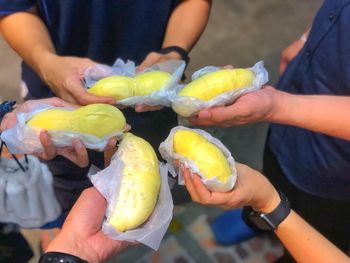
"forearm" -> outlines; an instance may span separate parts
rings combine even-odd
[[[50,54],[55,54],[55,50],[46,27],[40,18],[32,12],[19,12],[3,17],[0,21],[0,29],[5,39],[9,44],[23,59],[27,63],[37,72],[40,74],[40,65],[44,58],[45,58]]]
[[[274,90],[274,97],[275,105],[272,111],[274,113],[269,116],[268,121],[276,123],[292,125],[313,131],[318,132],[348,140],[350,139],[350,120],[349,116],[350,108],[350,97],[340,96],[310,95],[296,95]]]
[[[297,262],[303,263],[316,262],[320,263],[324,262],[327,263],[350,262],[349,258],[307,223],[297,214],[292,210],[288,217],[280,224],[275,232],[276,234]]]
[[[176,45],[181,47],[188,51],[190,51],[197,41],[204,30],[206,25],[209,18],[210,11],[211,5],[211,0],[183,0],[176,8],[171,15],[168,24],[166,31],[165,37],[162,46],[164,47]]]

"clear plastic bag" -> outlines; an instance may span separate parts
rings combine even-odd
[[[29,119],[30,119],[39,112],[54,108],[61,109],[68,109],[64,108],[54,107],[50,105],[42,104],[34,108],[31,112],[25,113],[16,113],[17,121],[16,125],[9,129],[2,132],[1,139],[6,143],[8,148],[11,153],[16,154],[27,153],[42,152],[43,148],[39,138],[41,128],[31,127],[26,124]],[[50,130],[49,133],[55,146],[60,147],[72,146],[73,139],[80,139],[88,149],[94,149],[102,151],[106,146],[109,139],[121,135],[123,132],[117,132],[101,138],[92,135],[68,131],[60,131]]]
[[[175,112],[184,117],[188,117],[194,115],[204,108],[209,108],[215,106],[221,106],[233,103],[237,98],[247,93],[255,91],[259,89],[268,82],[268,73],[266,70],[262,61],[260,61],[253,66],[250,70],[252,70],[256,76],[251,86],[233,90],[223,93],[208,101],[205,101],[194,97],[186,96],[177,96],[169,97],[172,103],[172,107]],[[195,72],[192,76],[192,81],[208,73],[219,70],[221,68],[212,66],[208,66],[201,69]]]
[[[160,164],[160,168],[161,184],[157,202],[152,214],[143,225],[133,230],[128,230],[124,232],[118,232],[113,226],[108,223],[108,219],[111,217],[117,198],[116,198],[120,190],[121,181],[123,176],[124,163],[118,158],[118,151],[112,158],[110,165],[106,168],[95,174],[91,173],[90,178],[93,184],[105,198],[108,204],[107,206],[106,215],[107,220],[103,221],[102,229],[104,233],[113,239],[117,240],[136,241],[142,243],[155,250],[159,248],[160,243],[166,232],[171,221],[173,213],[173,203],[168,180],[168,168],[165,164]]]
[[[90,87],[99,80],[103,78],[115,75],[133,77],[140,73],[154,71],[156,70],[168,72],[172,75],[171,79],[158,91],[156,91],[144,96],[134,96],[117,101],[117,105],[126,106],[133,106],[141,104],[152,106],[170,106],[171,104],[168,98],[175,96],[181,86],[178,84],[183,74],[185,67],[185,62],[181,60],[170,60],[155,64],[141,72],[137,73],[135,63],[131,61],[124,62],[118,58],[112,67],[106,65],[98,64],[87,69],[84,73],[84,80],[86,88]]]
[[[202,130],[198,129],[191,129],[181,126],[177,126],[172,129],[169,135],[165,141],[160,144],[159,151],[164,159],[167,160],[167,164],[169,167],[169,171],[175,178],[178,174],[178,183],[181,185],[185,185],[184,180],[180,170],[178,173],[174,165],[176,160],[179,160],[181,164],[183,164],[190,169],[191,173],[196,173],[200,175],[202,182],[206,185],[209,190],[213,191],[226,192],[230,190],[234,187],[237,177],[237,173],[234,159],[231,154],[229,150],[217,139],[213,137],[208,133]],[[210,142],[214,144],[222,151],[228,162],[230,166],[232,173],[229,178],[225,184],[221,183],[216,177],[210,179],[206,179],[193,161],[174,152],[173,147],[173,136],[177,130],[191,130],[196,132],[201,135],[205,138]]]
[[[53,177],[46,165],[42,163],[34,156],[28,156],[27,170],[21,170],[18,164],[14,159],[6,158],[1,158],[0,167],[0,221],[15,223],[25,228],[37,228],[60,217],[61,210],[60,206],[55,196],[53,186]],[[25,158],[18,159],[22,164],[25,163]]]

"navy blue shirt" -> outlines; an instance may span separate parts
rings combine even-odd
[[[318,94],[350,96],[350,0],[326,0],[315,18],[308,40],[300,53],[290,64],[278,84],[278,88],[286,92],[305,95]],[[272,124],[269,142],[270,149],[275,153],[283,171],[291,182],[300,189],[311,194],[322,197],[335,199],[350,200],[350,142],[321,134],[290,126]]]
[[[43,0],[39,1],[31,0],[1,0],[0,5],[0,14],[4,15],[30,8],[35,6],[41,18],[47,27],[56,50],[59,55],[86,57],[101,63],[112,64],[116,58],[129,59],[139,64],[149,52],[159,50],[162,44],[169,16],[179,0],[155,0],[151,2],[142,0],[134,0],[130,1],[122,0],[115,1],[111,0]],[[44,98],[52,95],[49,89],[27,65],[23,64],[22,77],[29,89],[29,97],[36,98]]]
[[[129,59],[139,64],[149,52],[159,50],[162,45],[169,17],[180,0],[154,0],[150,1],[140,0],[17,0],[0,0],[0,15],[5,15],[35,7],[39,15],[47,27],[58,55],[86,57],[101,63],[112,64],[116,58]],[[132,127],[133,133],[146,139],[157,149],[161,141],[166,138],[171,128],[177,125],[177,116],[167,107],[160,111],[139,113],[135,113],[133,109],[124,110],[127,121]],[[37,75],[30,67],[23,63],[22,68],[22,78],[27,84],[29,91],[29,98],[39,99],[54,96],[47,85],[43,83]],[[56,175],[72,177],[72,173],[80,175],[86,174],[86,170],[68,165],[66,159],[58,157],[52,162],[48,163],[52,172]],[[91,160],[97,160],[99,156],[94,156]],[[101,166],[102,160],[95,164]]]

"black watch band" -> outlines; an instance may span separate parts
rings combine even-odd
[[[269,213],[265,213],[253,210],[251,207],[244,207],[242,217],[248,224],[252,224],[259,229],[264,230],[276,230],[278,226],[289,214],[291,209],[289,200],[287,198],[282,192],[278,192],[281,200],[279,204],[273,211]]]
[[[181,58],[181,59],[185,61],[185,62],[187,66],[190,60],[190,57],[188,56],[188,52],[184,49],[178,46],[169,46],[164,48],[163,48],[158,51],[158,52],[162,54],[166,54],[171,52],[175,52],[179,54]]]
[[[60,252],[47,252],[41,256],[38,263],[63,263],[61,262],[68,263],[88,263],[88,261],[86,261],[78,257],[68,254]]]

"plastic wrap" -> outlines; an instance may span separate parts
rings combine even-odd
[[[103,78],[115,75],[133,77],[140,73],[158,70],[167,72],[172,75],[171,79],[158,91],[156,91],[144,96],[134,96],[117,101],[117,105],[128,106],[133,106],[141,104],[152,106],[170,106],[169,97],[174,97],[181,86],[178,84],[183,74],[185,67],[185,62],[181,60],[170,60],[156,64],[140,72],[136,72],[136,67],[134,62],[128,60],[125,64],[122,59],[117,59],[112,67],[105,65],[98,64],[87,69],[84,73],[85,84],[87,88],[91,87],[94,83]]]
[[[253,66],[250,70],[252,70],[256,76],[251,86],[236,89],[223,93],[208,101],[205,101],[194,97],[186,96],[180,96],[168,97],[172,102],[172,107],[175,112],[184,117],[192,116],[199,112],[201,109],[208,108],[215,106],[221,106],[233,103],[237,98],[247,93],[255,91],[259,89],[268,82],[268,74],[266,70],[262,61],[260,61]],[[195,72],[192,76],[192,81],[208,73],[219,70],[221,68],[212,66],[208,66],[201,69]]]
[[[206,185],[209,190],[214,191],[222,192],[226,192],[232,189],[236,181],[237,175],[235,163],[234,159],[231,155],[230,151],[217,139],[213,137],[208,133],[202,130],[198,129],[190,129],[182,126],[178,126],[173,128],[170,133],[166,140],[160,144],[159,150],[162,156],[168,163],[169,171],[175,178],[178,174],[178,182],[180,185],[184,185],[184,180],[180,170],[178,173],[174,165],[176,160],[179,160],[181,164],[183,164],[188,167],[191,173],[195,173],[199,174],[204,185]],[[221,182],[215,177],[209,179],[205,178],[199,169],[193,161],[174,152],[173,147],[173,136],[177,130],[191,130],[196,132],[201,135],[205,138],[211,143],[215,144],[222,152],[226,158],[228,162],[231,169],[232,173],[225,184]]]
[[[120,188],[122,177],[123,179],[124,162],[118,158],[118,151],[112,158],[110,165],[103,170],[90,176],[90,178],[93,184],[105,198],[107,201],[106,220],[103,221],[102,229],[104,233],[113,239],[117,240],[136,241],[144,244],[155,250],[159,248],[160,243],[166,232],[172,218],[173,212],[173,203],[169,185],[168,182],[168,168],[166,165],[160,164],[160,168],[161,184],[157,202],[152,214],[143,225],[133,230],[128,230],[124,232],[119,232],[111,225],[108,222],[114,210]]]
[[[61,108],[43,104],[34,108],[31,112],[25,113],[16,113],[17,123],[11,128],[2,132],[1,139],[6,143],[9,150],[12,154],[42,152],[43,148],[39,138],[39,134],[42,129],[34,127],[31,127],[26,124],[33,116],[42,111],[55,108],[60,109],[68,109],[66,108]],[[50,130],[49,133],[55,146],[60,147],[72,146],[73,139],[80,139],[88,149],[94,149],[102,151],[106,146],[109,139],[121,135],[123,132],[117,132],[101,138],[92,135],[75,132],[66,131]]]

